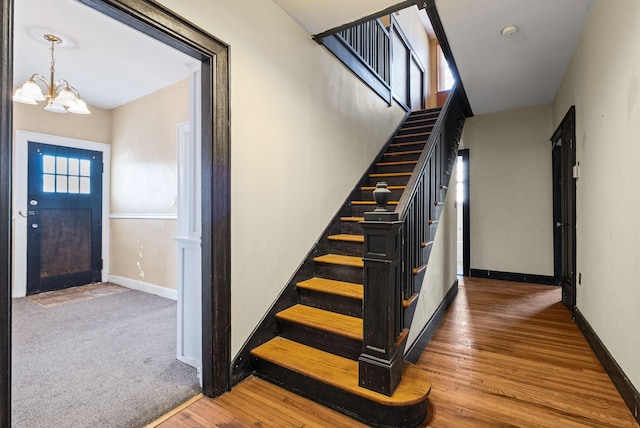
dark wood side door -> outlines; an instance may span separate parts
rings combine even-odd
[[[27,294],[56,290],[100,281],[102,266],[102,179],[103,165],[101,152],[29,142],[28,156],[27,287]]]
[[[574,312],[576,304],[576,184],[572,169],[576,163],[575,132],[575,108],[571,107],[569,111],[552,137],[553,149],[552,155],[553,159],[554,211],[554,276],[557,284],[562,286],[562,302]]]

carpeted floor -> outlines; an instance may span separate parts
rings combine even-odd
[[[191,397],[200,392],[196,370],[176,359],[176,302],[134,290],[45,308],[24,298],[14,299],[13,306],[12,427],[21,428],[142,427]]]

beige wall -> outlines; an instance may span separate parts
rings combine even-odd
[[[176,289],[177,267],[177,247],[173,239],[176,235],[176,221],[163,219],[111,219],[110,224],[111,248],[110,252],[111,262],[110,274],[124,278],[170,289]]]
[[[456,184],[455,180],[457,168],[454,168],[441,215],[424,279],[419,299],[416,303],[417,307],[411,326],[407,344],[407,350],[416,339],[436,311],[457,278],[456,239]]]
[[[404,114],[397,106],[389,107],[324,48],[313,41],[308,33],[272,1],[246,3],[220,0],[161,0],[163,4],[230,45],[231,95],[231,124],[232,242],[232,355],[236,354],[290,278]]]
[[[158,219],[153,217],[177,215],[177,124],[189,121],[189,104],[188,79],[112,110],[111,212],[113,216],[140,216],[143,218],[111,218],[112,239],[110,253],[111,265],[110,274],[172,289],[176,289],[176,268],[177,260],[176,245],[173,239],[176,235],[176,220]]]
[[[640,51],[637,44],[640,39],[640,3],[636,0],[622,0],[610,1],[596,0],[578,47],[556,97],[553,107],[553,124],[557,127],[571,105],[576,106],[576,146],[581,175],[577,182],[577,271],[582,274],[582,281],[577,286],[577,306],[612,355],[636,388],[640,388],[640,312],[637,308],[640,301],[640,288],[637,283],[640,276],[640,233],[637,226],[637,218],[640,211],[640,195],[638,191],[637,162],[640,157],[640,108],[638,101],[640,86]]]
[[[43,104],[36,106],[13,102],[13,129],[65,137],[104,143],[109,143],[111,134],[111,122],[110,111],[90,106],[91,115],[59,114],[46,111]]]
[[[470,218],[471,268],[524,274],[553,275],[552,180],[550,137],[553,131],[551,122],[552,108],[547,105],[476,116],[467,120],[463,135],[464,146],[470,150]]]

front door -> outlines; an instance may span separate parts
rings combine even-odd
[[[575,110],[573,106],[569,111],[552,137],[553,149],[554,217],[554,274],[557,284],[562,286],[562,302],[574,312],[576,304],[576,186],[574,174],[574,166],[576,162],[575,133]]]
[[[30,142],[28,146],[27,255],[27,294],[33,294],[101,281],[102,259],[102,179],[103,165],[101,152]]]

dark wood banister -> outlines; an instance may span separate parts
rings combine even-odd
[[[414,198],[418,188],[416,184],[423,174],[428,160],[432,157],[436,144],[437,140],[442,132],[446,119],[448,113],[451,107],[453,97],[456,91],[456,87],[452,88],[427,141],[426,146],[429,150],[424,150],[418,160],[418,161],[402,195],[394,211],[398,214],[400,219],[404,220],[408,210],[407,209],[410,201]]]

